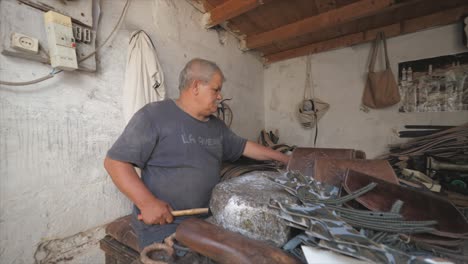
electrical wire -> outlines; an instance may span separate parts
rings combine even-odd
[[[0,85],[1,84],[12,86],[24,86],[33,84],[49,79],[53,77],[57,74],[62,72],[64,70],[58,70],[55,68],[53,68],[53,69],[49,74],[45,76],[34,80],[22,82],[10,82],[0,81]]]
[[[106,45],[106,44],[111,38],[120,26],[123,21],[128,9],[131,0],[127,0],[125,5],[120,16],[118,21],[114,28],[104,42],[97,48],[94,51],[80,59],[79,62],[81,62],[87,59],[97,53],[102,47]]]
[[[78,63],[83,61],[87,59],[97,53],[101,48],[107,44],[107,43],[118,29],[120,26],[126,14],[131,1],[132,0],[127,0],[117,23],[114,28],[104,42],[97,48],[92,52],[79,60]],[[62,72],[62,70],[58,70],[57,72],[55,68],[54,68],[52,72],[45,76],[30,81],[18,82],[9,82],[0,80],[0,85],[15,86],[25,86],[38,83],[52,78],[57,74],[61,72]]]
[[[22,82],[13,82],[1,81],[0,79],[0,83],[1,85],[14,86],[25,86],[41,82],[49,79],[54,77],[55,74],[49,73],[51,74],[49,74],[45,76],[34,80]]]

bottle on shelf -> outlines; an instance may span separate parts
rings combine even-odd
[[[406,74],[406,79],[408,82],[412,82],[413,78],[413,77],[412,73],[413,74],[411,66],[410,68],[409,66]]]

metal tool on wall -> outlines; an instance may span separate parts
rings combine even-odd
[[[221,100],[218,104],[216,115],[218,119],[219,118],[221,120],[230,128],[233,120],[233,114],[232,110],[226,102],[232,100],[232,98],[226,98],[228,99]]]

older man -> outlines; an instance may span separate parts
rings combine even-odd
[[[212,189],[218,182],[221,162],[225,160],[234,161],[242,155],[259,160],[275,160],[285,163],[289,160],[288,156],[237,136],[220,120],[211,115],[217,111],[218,101],[222,99],[221,91],[224,78],[222,71],[215,63],[201,59],[192,59],[180,73],[179,85],[180,95],[177,100],[168,100],[147,104],[133,116],[122,134],[107,153],[104,165],[116,185],[135,205],[132,224],[138,236],[140,247],[144,247],[154,242],[159,242],[174,232],[182,217],[173,218],[171,211],[203,207],[208,206]],[[133,167],[138,166],[142,171],[141,180]],[[141,214],[142,221],[137,220],[137,214]]]

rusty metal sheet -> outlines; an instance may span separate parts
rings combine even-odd
[[[355,199],[361,204],[370,210],[387,212],[391,210],[393,204],[398,200],[404,201],[400,212],[404,219],[410,221],[436,220],[438,223],[435,228],[431,233],[439,236],[455,238],[468,238],[468,222],[464,217],[448,200],[430,193],[419,190],[412,189],[384,181],[380,179],[350,170],[343,184],[344,189],[348,192],[353,192],[373,182],[378,184],[373,190]]]
[[[296,148],[293,152],[288,165],[288,170],[299,171],[305,176],[313,177],[314,173],[315,161],[322,158],[345,159],[365,158],[365,153],[361,151],[350,149],[319,148]]]
[[[319,159],[315,161],[315,166],[314,179],[318,181],[339,187],[344,179],[347,169],[359,172],[396,184],[399,184],[398,179],[391,165],[385,160],[376,160],[354,159]]]
[[[287,264],[300,264],[298,260],[279,249],[269,245],[267,243],[251,239],[234,232],[228,231],[220,227],[199,219],[192,218],[184,221],[179,225],[176,231],[176,239],[183,244],[192,250],[208,257],[221,264],[233,263],[256,264],[278,264],[282,263]]]

